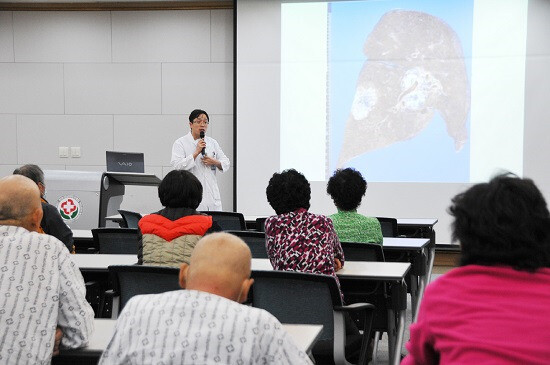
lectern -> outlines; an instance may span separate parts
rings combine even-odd
[[[106,227],[106,216],[117,214],[123,199],[126,185],[153,186],[158,186],[161,181],[156,175],[141,173],[101,172],[57,170],[44,170],[47,191],[45,198],[56,207],[67,224],[72,229],[88,230],[99,227]]]

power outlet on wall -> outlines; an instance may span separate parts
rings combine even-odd
[[[79,147],[72,147],[70,148],[71,152],[71,157],[74,158],[80,158],[81,156],[81,148]]]
[[[68,158],[69,156],[69,147],[58,147],[58,156],[61,158]]]

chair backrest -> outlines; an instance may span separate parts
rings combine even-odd
[[[223,231],[238,230],[246,230],[246,225],[243,213],[233,212],[207,211],[200,211],[203,213],[212,216],[214,222],[216,222],[220,226]]]
[[[241,238],[249,246],[253,258],[268,258],[266,247],[265,234],[264,232],[250,231],[228,231],[228,232]]]
[[[344,293],[346,303],[350,304],[360,302],[365,302],[372,303],[376,308],[372,327],[377,330],[385,330],[387,327],[387,293],[387,289],[385,283],[375,282],[366,282],[341,280],[341,288]],[[341,242],[342,247],[346,261],[385,261],[385,258],[382,245],[371,243]],[[358,318],[354,318],[360,328],[362,324]]]
[[[398,230],[397,219],[395,218],[381,217],[376,217],[380,223],[383,237],[396,237],[399,235]]]
[[[341,242],[341,245],[344,252],[344,256],[346,261],[385,261],[384,256],[382,245],[371,243],[345,242]]]
[[[119,307],[119,313],[130,299],[134,296],[145,294],[156,294],[181,289],[179,285],[179,269],[170,267],[147,266],[141,265],[117,265],[113,266],[109,266],[109,271],[113,285],[113,291],[120,296]]]
[[[138,223],[142,216],[141,214],[136,212],[124,210],[118,210],[118,211],[122,217],[124,226],[124,228],[138,228]]]
[[[323,329],[319,339],[332,339],[334,335],[334,328],[333,307],[343,305],[335,279],[331,276],[284,271],[253,271],[251,276],[254,280],[252,291],[252,305],[266,310],[272,314],[282,323],[301,324],[323,324]]]
[[[99,249],[100,254],[137,254],[138,248],[138,229],[128,228],[97,228],[92,230],[92,232],[94,243]]]
[[[256,218],[256,230],[260,232],[265,232],[265,222],[267,218],[268,217],[260,217]]]

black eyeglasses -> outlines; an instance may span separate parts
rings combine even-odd
[[[208,125],[209,123],[209,121],[207,120],[200,120],[197,119],[193,120],[193,123],[198,124],[204,124]]]

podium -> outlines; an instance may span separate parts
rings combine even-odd
[[[151,174],[139,173],[107,172],[75,171],[59,170],[44,170],[46,190],[45,198],[48,202],[56,207],[67,225],[72,229],[88,230],[99,227],[106,227],[106,216],[118,214],[125,192],[125,185],[158,186],[161,181],[157,176]]]

